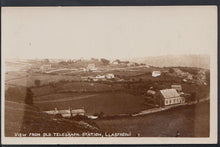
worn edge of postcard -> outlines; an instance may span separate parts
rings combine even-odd
[[[1,79],[2,83],[1,88],[1,129],[1,136],[2,144],[213,144],[217,143],[217,137],[218,125],[217,121],[218,117],[217,110],[218,91],[217,84],[218,80],[217,69],[218,69],[217,64],[217,31],[216,33],[216,49],[210,50],[211,54],[210,55],[210,97],[210,111],[210,136],[205,138],[201,137],[191,137],[193,138],[187,137],[180,138],[166,137],[125,137],[121,138],[109,137],[80,137],[74,138],[70,137],[66,138],[62,137],[27,137],[29,138],[21,137],[5,137],[5,121],[4,123],[5,114],[4,105],[5,101],[4,97],[5,91],[4,92],[5,86],[5,73],[4,75],[5,67],[4,50],[2,47],[1,64],[2,68],[1,73]],[[216,23],[216,29],[217,27],[217,21]],[[216,11],[217,13],[217,6]]]

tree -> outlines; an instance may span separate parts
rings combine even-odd
[[[101,62],[105,65],[109,65],[110,61],[106,59],[102,58],[101,57]]]

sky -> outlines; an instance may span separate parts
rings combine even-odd
[[[190,54],[211,54],[210,50],[217,50],[217,6],[138,6],[126,7],[31,7],[2,7],[2,47],[4,58],[82,58],[126,58],[156,56]]]

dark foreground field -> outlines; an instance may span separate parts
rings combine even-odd
[[[112,133],[119,132],[131,132],[132,136],[136,136],[139,133],[141,137],[175,137],[178,130],[181,137],[209,137],[209,130],[210,120],[209,122],[210,114],[210,106],[209,102],[204,102],[194,105],[177,107],[177,108],[170,109],[166,111],[143,116],[135,117],[129,117],[110,119],[97,120],[95,121],[102,131],[110,132]]]

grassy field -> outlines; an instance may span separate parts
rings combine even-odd
[[[162,112],[160,112],[143,116],[133,117],[128,117],[111,119],[95,120],[95,122],[103,131],[108,132],[131,132],[133,137],[139,133],[141,137],[175,137],[177,131],[179,131],[181,137],[209,137],[209,123],[210,115],[209,117],[210,110],[210,106],[209,102],[205,102],[194,105],[178,107]]]
[[[122,85],[120,84],[114,84],[114,85],[110,83],[106,84],[107,83],[101,83],[77,82],[60,82],[52,85],[48,85],[44,86],[36,87],[31,88],[33,92],[36,97],[38,96],[42,96],[50,94],[59,93],[76,92],[74,93],[91,92],[102,92],[111,91],[120,90],[124,89]]]
[[[74,133],[91,132],[99,132],[99,130],[95,127],[94,127],[90,124],[88,128],[88,122],[78,122],[78,121],[62,119],[55,121],[52,117],[42,113],[36,107],[20,103],[13,102],[9,101],[5,101],[5,136],[8,137],[15,137],[15,133],[26,133],[28,138],[28,134],[31,133],[43,133],[64,133],[70,132]]]
[[[40,85],[46,85],[52,82],[55,83],[63,80],[64,81],[78,81],[80,80],[80,76],[76,76],[62,75],[58,75],[40,74],[41,73],[35,74],[30,74],[23,72],[11,72],[7,74],[5,74],[6,82],[9,85],[16,85],[30,87],[36,86],[35,84],[35,80],[40,80]]]
[[[102,112],[106,115],[128,114],[132,114],[133,113],[138,112],[144,109],[143,102],[144,104],[144,98],[139,96],[134,96],[130,94],[121,92],[110,92],[108,93],[79,94],[74,94],[70,93],[62,94],[56,94],[34,98],[34,105],[38,106],[41,110],[50,110],[55,108],[55,107],[59,109],[67,109],[70,107],[74,108],[72,109],[82,108],[84,107],[87,114],[89,115],[93,115],[93,114]]]

